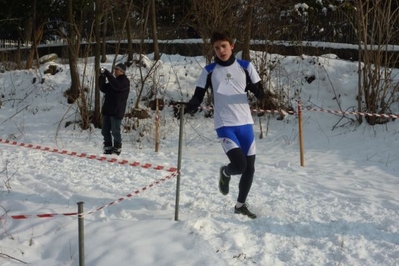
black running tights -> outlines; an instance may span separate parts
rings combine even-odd
[[[239,192],[238,196],[237,201],[241,203],[245,203],[246,199],[251,187],[255,170],[255,155],[245,156],[240,148],[236,148],[227,152],[227,155],[230,161],[230,162],[227,166],[226,170],[226,174],[231,175],[240,175],[241,173],[241,178],[239,184]]]

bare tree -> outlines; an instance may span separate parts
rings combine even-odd
[[[88,107],[85,90],[81,84],[80,79],[78,67],[77,63],[78,63],[81,36],[80,35],[82,24],[76,23],[75,19],[76,13],[73,5],[75,1],[71,0],[67,0],[67,25],[68,33],[67,37],[68,49],[68,54],[70,70],[71,82],[71,86],[65,93],[65,97],[66,95],[69,104],[75,103],[78,105],[79,113],[81,117],[81,128],[85,130],[90,127],[90,115],[88,109]],[[79,21],[82,22],[82,18],[85,17],[84,11],[80,9],[80,14]]]
[[[32,28],[31,37],[32,45],[30,50],[28,56],[26,63],[26,69],[32,68],[35,55],[36,55],[37,59],[38,57],[37,47],[43,37],[44,23],[42,22],[43,18],[37,15],[37,0],[33,0],[32,12],[33,16],[32,17]]]
[[[390,105],[396,100],[394,96],[398,91],[398,84],[392,84],[391,70],[392,62],[397,62],[399,58],[397,53],[393,53],[390,49],[390,45],[394,43],[395,38],[399,35],[399,30],[397,26],[399,23],[399,9],[397,0],[378,0],[374,1],[360,0],[355,1],[356,15],[355,25],[358,34],[359,48],[359,60],[358,111],[363,112],[365,111],[380,114],[390,112]],[[369,124],[374,125],[378,123],[384,123],[388,120],[383,117],[372,116],[366,118]],[[362,122],[360,115],[357,121]]]
[[[208,62],[210,62],[213,55],[213,50],[208,44],[208,39],[214,30],[225,31],[229,31],[233,37],[241,37],[243,32],[242,23],[242,18],[245,11],[240,0],[221,0],[217,1],[211,0],[193,0],[191,13],[192,23],[200,34],[204,42],[203,53],[206,57]]]
[[[101,60],[99,60],[103,63],[105,63],[107,59],[106,48],[106,35],[108,23],[109,6],[109,2],[110,1],[107,0],[103,1],[103,7],[102,9],[104,14],[103,18],[104,17],[102,29],[103,34],[102,34],[101,53]]]
[[[126,34],[125,29],[130,27],[127,27],[127,23],[129,22],[129,18],[130,14],[131,13],[134,6],[133,5],[133,0],[127,0],[116,4],[114,7],[111,11],[112,22],[114,31],[117,33],[115,37],[117,38],[117,41],[115,49],[115,55],[118,55],[120,51],[120,44],[122,40],[126,37],[125,32]],[[114,57],[113,66],[117,63],[116,62],[117,56]],[[115,16],[117,16],[117,19],[115,19]],[[127,63],[129,63],[128,60]]]

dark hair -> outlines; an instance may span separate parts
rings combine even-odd
[[[234,42],[234,39],[231,37],[229,32],[227,31],[220,32],[215,31],[212,35],[210,41],[210,42],[212,45],[217,41],[227,41],[231,44],[235,43]]]

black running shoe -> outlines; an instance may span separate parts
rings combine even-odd
[[[239,208],[235,207],[234,206],[235,212],[236,214],[240,214],[245,215],[252,219],[253,219],[257,218],[256,214],[250,212],[247,207],[247,204],[245,204]]]
[[[120,155],[121,153],[121,148],[119,148],[113,147],[112,150],[112,154]]]
[[[226,167],[227,166],[222,166],[220,169],[219,189],[223,195],[227,195],[229,192],[229,184],[231,177],[226,175],[225,176],[224,170]]]
[[[104,150],[103,153],[106,154],[112,154],[112,146],[106,146],[105,148],[104,146]]]

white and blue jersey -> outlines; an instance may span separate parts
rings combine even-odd
[[[252,63],[241,60],[235,60],[235,62],[228,66],[224,66],[214,63],[207,65],[203,70],[197,82],[197,87],[206,88],[207,79],[209,74],[212,72],[211,81],[213,91],[214,109],[214,125],[215,129],[225,126],[236,126],[248,124],[253,124],[253,120],[248,102],[247,94],[245,91],[247,79],[244,68],[247,70],[252,83],[256,83],[260,81],[260,77]]]
[[[209,76],[209,74],[213,92],[214,110],[214,126],[221,141],[223,147],[226,153],[233,148],[241,147],[247,156],[255,154],[254,136],[252,126],[254,122],[252,117],[247,95],[245,90],[247,83],[247,77],[246,70],[252,83],[256,83],[260,81],[259,75],[251,62],[236,59],[231,65],[225,66],[214,63],[207,65],[203,70],[197,82],[197,87],[206,89]],[[232,137],[233,133],[236,137]]]

